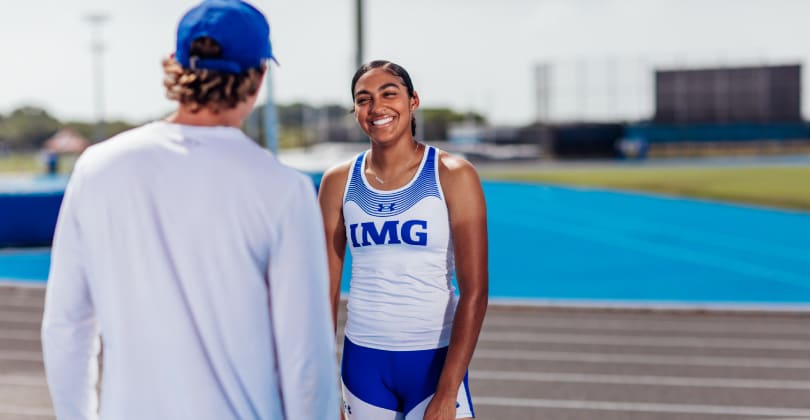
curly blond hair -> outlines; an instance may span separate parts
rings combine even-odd
[[[266,69],[265,64],[258,68],[252,68],[241,74],[236,74],[204,69],[185,69],[172,57],[163,59],[164,79],[163,83],[166,89],[166,97],[171,100],[175,100],[184,105],[190,105],[191,111],[195,113],[204,108],[208,109],[214,113],[233,108],[258,92],[261,86],[262,75]],[[202,58],[219,56],[221,52],[220,45],[210,38],[205,37],[195,40],[192,44],[190,53]]]

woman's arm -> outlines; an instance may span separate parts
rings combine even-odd
[[[443,153],[440,166],[440,177],[449,213],[450,225],[455,249],[456,275],[460,295],[451,333],[451,339],[445,364],[440,377],[436,393],[425,413],[425,419],[455,419],[456,399],[459,388],[470,363],[481,329],[488,302],[488,253],[486,207],[484,196],[479,177],[471,164],[463,159]]]
[[[318,195],[318,199],[321,209],[326,240],[330,282],[330,301],[332,306],[333,326],[337,330],[337,315],[340,297],[340,287],[346,247],[346,240],[342,209],[343,195],[347,180],[348,173],[350,166],[348,162],[335,167],[326,172],[322,178]]]

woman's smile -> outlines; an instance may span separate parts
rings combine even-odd
[[[386,117],[379,118],[372,121],[373,126],[383,126],[393,121],[393,117],[389,116],[384,116]]]

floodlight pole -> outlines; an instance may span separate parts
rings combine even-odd
[[[363,14],[363,0],[356,0],[356,50],[355,69],[359,68],[364,62],[364,43],[363,41],[364,37]]]
[[[104,97],[103,66],[102,57],[104,50],[104,46],[101,35],[101,27],[105,22],[109,20],[109,16],[102,13],[92,13],[86,15],[84,19],[91,27],[92,34],[91,47],[93,57],[94,79],[93,77],[94,87],[95,111],[96,122],[95,125],[93,140],[98,141],[102,140],[106,137],[104,117]]]

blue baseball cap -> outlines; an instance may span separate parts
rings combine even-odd
[[[269,35],[270,29],[265,16],[253,6],[241,0],[205,0],[187,12],[178,24],[175,58],[185,69],[206,69],[241,74],[251,68],[259,68],[266,59],[274,59]],[[222,53],[220,57],[212,58],[203,58],[189,55],[192,42],[201,37],[208,37],[220,44]]]

